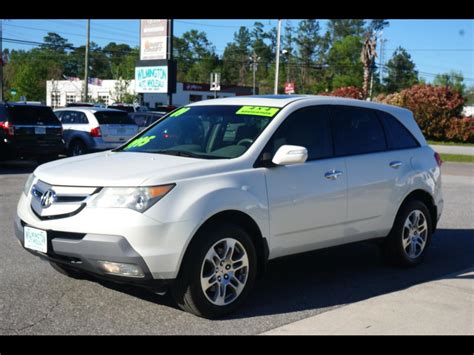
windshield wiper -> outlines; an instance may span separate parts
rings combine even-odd
[[[203,157],[197,154],[190,152],[186,151],[174,150],[156,150],[158,151],[154,151],[154,153],[163,154],[173,155],[177,156],[188,157],[199,158],[203,159]]]

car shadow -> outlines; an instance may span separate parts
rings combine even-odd
[[[278,259],[270,262],[266,272],[257,282],[256,286],[244,306],[222,320],[229,320],[329,308],[365,300],[377,296],[397,291],[467,269],[474,265],[474,229],[439,229],[433,238],[431,246],[423,263],[415,268],[397,268],[386,264],[377,245],[369,242],[351,244]],[[89,279],[98,282],[104,286],[126,294],[173,308],[177,308],[169,294],[165,296],[158,296],[144,289],[95,279]],[[468,275],[463,277],[473,278]]]

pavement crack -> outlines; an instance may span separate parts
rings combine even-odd
[[[15,329],[8,329],[15,331],[20,336],[20,332],[33,327],[43,322],[49,318],[49,317],[53,312],[59,305],[61,301],[67,293],[76,288],[75,286],[67,289],[61,293],[61,294],[57,299],[53,306],[47,311],[45,315],[38,320],[34,322],[33,323],[23,327]]]

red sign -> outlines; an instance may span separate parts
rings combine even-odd
[[[285,94],[291,94],[295,93],[295,83],[293,82],[286,82],[285,85]]]

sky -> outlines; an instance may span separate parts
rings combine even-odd
[[[474,20],[389,20],[390,26],[384,29],[383,36],[386,40],[384,55],[384,64],[390,58],[397,47],[401,46],[407,50],[415,63],[420,76],[428,82],[432,81],[435,75],[453,70],[463,74],[467,87],[474,86]],[[86,20],[18,20],[3,20],[3,37],[30,41],[41,42],[47,32],[55,32],[66,38],[75,46],[85,45],[86,35]],[[184,20],[174,19],[174,35],[179,36],[190,29],[195,29],[206,32],[209,40],[215,47],[216,53],[221,55],[227,43],[233,41],[233,34],[242,26],[246,26],[251,29],[256,21],[262,22],[267,30],[277,25],[277,20],[262,19],[248,20],[210,20],[202,19],[194,20],[188,19]],[[132,46],[139,46],[139,20],[108,20],[93,19],[91,23],[91,40],[102,46],[110,42],[126,43]],[[3,47],[13,49],[28,49],[32,46],[8,43],[4,40]],[[327,21],[321,19],[322,33],[324,33]],[[299,20],[292,19],[291,23],[296,26]],[[282,22],[282,33],[286,21]]]

